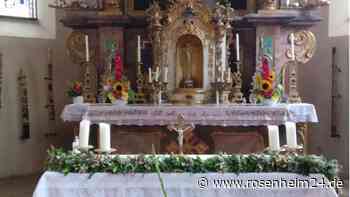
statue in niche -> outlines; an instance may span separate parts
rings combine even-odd
[[[203,54],[202,50],[203,50],[201,42],[197,36],[191,35],[185,35],[180,37],[177,44],[177,58],[176,79],[178,88],[202,88],[203,84]]]
[[[194,82],[192,78],[192,63],[193,65],[192,58],[192,49],[190,44],[186,42],[184,50],[181,51],[181,57],[180,59],[184,77],[184,81],[183,84],[184,88],[193,88],[194,84]]]

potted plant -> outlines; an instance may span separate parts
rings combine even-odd
[[[73,99],[73,104],[80,104],[84,103],[84,99],[82,95],[83,91],[82,90],[82,83],[78,81],[73,81],[70,85],[68,91],[67,90],[67,95]]]

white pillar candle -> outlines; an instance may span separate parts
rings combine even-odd
[[[231,67],[228,68],[227,77],[227,81],[230,82],[231,82]]]
[[[99,126],[99,140],[100,150],[104,151],[108,151],[111,150],[111,128],[110,124],[102,123],[100,123]]]
[[[223,68],[221,71],[221,81],[224,82],[224,74],[225,70]]]
[[[240,40],[239,35],[240,34],[236,33],[236,52],[237,62],[241,61],[240,60]]]
[[[85,35],[85,42],[86,56],[86,62],[89,62],[90,61],[89,46],[89,40],[88,35]]]
[[[297,143],[297,134],[296,123],[292,122],[286,122],[285,127],[286,125],[286,128],[287,144],[289,148],[297,148],[298,144]]]
[[[139,34],[137,37],[137,62],[140,63],[141,61],[141,37]]]
[[[164,82],[167,83],[168,81],[168,67],[166,66],[164,70]]]
[[[159,78],[160,71],[159,73],[160,70],[158,66],[156,69],[156,72],[155,81],[158,82]]]
[[[158,103],[161,104],[162,102],[162,91],[159,91],[158,98]]]
[[[286,0],[286,7],[288,8],[290,4],[290,0]]]
[[[90,128],[91,122],[87,120],[83,120],[80,122],[79,139],[79,147],[82,148],[88,148],[89,144],[89,143]]]
[[[226,41],[226,34],[225,34],[223,39],[222,46],[222,55],[221,53],[222,57],[221,57],[222,59],[222,67],[225,68],[226,66],[226,56],[227,52]]]
[[[274,151],[278,151],[280,148],[279,130],[279,127],[277,126],[268,126],[269,145],[269,148]]]
[[[219,95],[219,91],[216,91],[216,104],[220,105],[218,104],[220,104]]]
[[[152,69],[150,68],[148,69],[149,77],[149,83],[152,83]]]
[[[296,58],[295,55],[295,40],[294,33],[292,33],[291,36],[291,47],[292,55],[291,53],[292,57],[292,59],[294,62]]]

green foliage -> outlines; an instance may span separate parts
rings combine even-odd
[[[282,155],[275,152],[269,152],[262,154],[240,155],[219,155],[206,159],[202,159],[199,157],[191,157],[179,155],[171,155],[167,156],[155,155],[141,155],[134,157],[126,157],[102,155],[97,155],[92,152],[75,153],[71,151],[67,152],[61,149],[52,148],[48,152],[48,157],[46,166],[47,170],[59,172],[66,174],[71,173],[94,173],[101,172],[117,174],[132,173],[158,173],[162,172],[169,173],[202,173],[211,172],[234,173],[238,173],[259,172],[263,173],[274,172],[285,172],[306,175],[317,173],[325,175],[330,181],[337,177],[339,167],[336,160],[328,160],[322,156],[308,155]]]

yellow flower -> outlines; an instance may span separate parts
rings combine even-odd
[[[262,79],[260,74],[256,74],[256,75],[255,79],[256,77],[255,81],[256,79],[256,84],[261,84]]]
[[[124,88],[123,89],[123,85],[122,82],[118,82],[120,81],[116,82],[113,86],[113,90],[120,92],[122,92]]]
[[[268,77],[269,81],[274,81],[276,79],[276,75],[274,71],[271,71],[269,75],[269,79]]]
[[[272,83],[271,82],[267,80],[263,80],[261,84],[261,88],[264,92],[268,92],[272,90]]]

